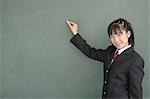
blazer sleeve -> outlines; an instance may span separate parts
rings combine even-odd
[[[129,95],[130,99],[142,99],[142,82],[144,74],[144,70],[143,72],[144,66],[144,60],[141,58],[137,58],[136,61],[133,62],[133,66],[132,64],[131,67],[129,70]]]
[[[104,62],[105,58],[105,55],[106,51],[101,49],[96,49],[87,44],[85,40],[78,34],[76,34],[71,40],[72,43],[78,48],[87,56],[93,59]]]

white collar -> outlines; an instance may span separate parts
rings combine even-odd
[[[131,47],[131,44],[129,45],[128,46],[118,50],[117,48],[119,54],[119,56],[122,52]]]

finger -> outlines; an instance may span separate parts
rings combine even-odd
[[[71,22],[67,22],[68,26],[71,28],[72,27],[70,23]]]
[[[71,26],[75,26],[75,23],[71,21],[72,22],[69,22]]]
[[[70,28],[75,25],[72,24],[74,23],[67,20],[67,23]]]
[[[71,29],[72,27],[71,23],[70,22],[68,25]]]

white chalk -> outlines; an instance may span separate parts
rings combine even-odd
[[[70,23],[67,19],[67,24],[71,24]]]

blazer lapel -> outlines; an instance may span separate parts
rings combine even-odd
[[[134,47],[133,46],[129,48],[122,52],[117,58],[117,59],[112,62],[113,56],[114,51],[115,53],[115,49],[113,52],[110,56],[109,60],[108,58],[108,63],[107,67],[108,71],[113,65],[114,67],[116,63],[119,64],[117,63],[122,63],[120,62],[126,60],[128,54],[129,56],[131,52],[132,53],[134,51]]]

